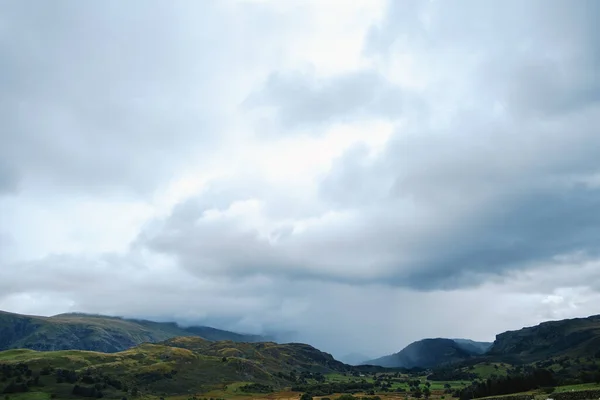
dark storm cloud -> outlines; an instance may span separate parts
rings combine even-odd
[[[384,275],[388,283],[422,289],[451,289],[480,283],[495,275],[505,275],[511,271],[555,264],[555,257],[579,252],[592,259],[598,256],[600,194],[598,183],[600,164],[596,155],[600,149],[600,139],[595,129],[600,120],[597,108],[590,110],[587,105],[578,117],[560,119],[553,124],[522,121],[520,128],[511,124],[494,126],[492,121],[474,126],[462,123],[451,130],[469,134],[465,136],[436,132],[402,132],[378,160],[367,162],[365,152],[351,151],[341,158],[321,187],[322,197],[340,210],[359,210],[366,216],[370,209],[374,217],[371,221],[373,238],[365,237],[361,243],[371,242],[371,249],[386,242],[385,248],[393,255]]]
[[[251,108],[265,106],[275,109],[276,117],[286,129],[291,129],[341,121],[353,120],[365,117],[375,117],[379,116],[391,119],[395,119],[400,117],[407,102],[407,93],[388,81],[381,75],[372,71],[360,71],[349,73],[329,79],[320,78],[307,73],[275,73],[271,74],[262,88],[253,94],[245,101],[245,105]]]

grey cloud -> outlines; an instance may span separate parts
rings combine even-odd
[[[83,311],[216,324],[220,327],[258,333],[275,329],[299,332],[297,338],[342,355],[351,349],[375,355],[396,351],[411,340],[440,335],[488,340],[501,330],[519,328],[548,318],[591,314],[600,297],[597,276],[600,194],[600,152],[597,61],[598,55],[594,2],[498,2],[493,4],[413,1],[391,2],[386,19],[370,32],[364,52],[375,62],[388,62],[404,51],[432,77],[417,99],[407,90],[390,84],[377,72],[367,70],[328,79],[285,72],[276,73],[244,103],[247,108],[273,107],[276,121],[288,130],[362,118],[384,118],[399,125],[383,152],[373,155],[367,145],[355,145],[336,161],[319,185],[317,199],[248,175],[211,183],[202,193],[176,206],[168,216],[147,222],[128,253],[91,256],[57,255],[20,263],[3,263],[0,269],[0,307],[26,312]],[[220,132],[221,106],[234,108],[247,94],[224,82],[236,79],[223,65],[249,65],[227,51],[246,31],[237,31],[221,46],[212,46],[227,13],[216,6],[202,12],[202,20],[187,8],[140,7],[135,2],[130,10],[97,8],[32,7],[33,15],[19,5],[5,14],[18,41],[3,35],[0,84],[7,95],[0,97],[6,129],[0,143],[0,159],[6,161],[4,191],[16,184],[13,177],[81,186],[135,185],[139,190],[148,189],[190,152],[210,142],[203,132]],[[455,324],[454,310],[460,309],[478,323]],[[216,53],[199,51],[189,60],[190,48],[215,49]],[[191,28],[205,22],[206,36]],[[252,60],[260,55],[247,51],[239,53]],[[211,94],[228,92],[226,100]],[[261,36],[271,25],[260,25]],[[216,70],[223,80],[210,78]],[[356,314],[366,322],[356,325]],[[419,317],[420,324],[405,323]]]
[[[14,193],[17,191],[18,187],[19,179],[17,174],[11,166],[7,165],[2,161],[0,159],[0,195]]]
[[[544,123],[525,123],[520,127],[509,125],[494,126],[491,122],[475,127],[462,123],[450,130],[469,134],[465,136],[436,132],[402,132],[377,162],[364,162],[364,154],[350,152],[335,165],[330,176],[322,182],[321,195],[338,209],[357,210],[366,218],[364,226],[369,226],[367,210],[378,210],[371,214],[372,237],[364,237],[362,243],[370,242],[373,250],[383,243],[389,252],[396,252],[381,278],[391,284],[429,290],[439,288],[451,289],[468,285],[480,284],[492,275],[504,275],[511,270],[529,268],[542,264],[552,265],[556,256],[574,253],[584,253],[590,258],[596,258],[600,223],[596,217],[600,204],[600,193],[593,179],[600,171],[596,155],[600,144],[594,128],[599,120],[597,109],[590,113],[585,108],[578,118],[565,118],[550,128]],[[487,132],[480,137],[475,137],[484,126]]]
[[[600,146],[596,128],[600,122],[600,113],[594,97],[582,97],[579,83],[565,81],[550,90],[555,98],[548,105],[539,85],[512,73],[528,68],[530,61],[544,62],[550,44],[550,26],[536,12],[546,9],[537,3],[525,6],[515,26],[507,32],[533,44],[531,55],[515,53],[507,61],[511,73],[497,75],[498,81],[491,83],[492,95],[482,94],[482,101],[502,101],[507,110],[499,116],[484,106],[472,112],[466,107],[443,127],[413,113],[407,115],[408,124],[399,129],[383,153],[373,160],[365,147],[355,147],[335,163],[320,189],[321,198],[342,217],[285,236],[273,242],[256,230],[245,228],[242,220],[226,219],[217,224],[196,211],[184,219],[196,221],[193,226],[178,225],[169,235],[159,232],[147,239],[149,247],[179,257],[183,265],[197,273],[259,274],[367,285],[381,283],[422,290],[453,289],[480,284],[492,276],[505,277],[513,271],[555,264],[555,258],[579,252],[594,260],[600,222],[596,217],[600,199],[596,185],[589,182],[600,173],[597,157]],[[426,35],[423,60],[436,55],[430,50],[452,50],[464,44],[463,52],[476,51],[485,62],[467,63],[476,82],[488,73],[489,61],[511,53],[502,45],[482,40],[495,31],[485,25],[500,26],[517,10],[501,4],[497,12],[480,7],[443,14],[447,6],[437,5],[441,9],[429,10],[430,23],[417,32],[399,24],[409,43],[413,35]],[[268,85],[277,96],[280,117],[292,124],[324,121],[323,115],[361,114],[364,96],[336,103],[338,108],[328,108],[329,102],[318,103],[333,93],[345,93],[344,100],[350,97],[354,76],[345,75],[330,81],[297,84],[275,76]],[[588,37],[590,20],[582,9],[570,10],[561,2],[556,8],[549,12],[561,33],[578,21],[585,27],[565,36],[565,44],[555,48],[556,65],[573,68],[564,73],[571,79],[589,67],[588,60],[573,57],[566,43],[577,44],[577,55],[597,51]],[[524,102],[509,91],[517,87],[533,96]],[[481,91],[474,88],[470,100],[476,101]],[[313,216],[316,220],[329,218],[323,211]],[[456,46],[443,33],[462,40]],[[597,76],[585,75],[594,84],[600,84]],[[312,114],[306,110],[327,110],[327,114]],[[360,88],[378,88],[373,83]],[[521,112],[528,106],[531,112]]]
[[[576,275],[584,279],[592,279],[598,270],[571,268],[566,281],[562,282],[564,270],[542,270],[525,277],[512,276],[513,281],[507,284],[489,284],[481,288],[461,291],[421,293],[383,286],[352,286],[319,281],[298,281],[287,279],[230,277],[222,279],[208,279],[187,273],[179,268],[166,268],[152,259],[139,258],[139,253],[124,257],[104,255],[105,263],[79,257],[54,257],[19,265],[19,274],[7,269],[0,270],[1,283],[17,289],[13,291],[0,291],[0,307],[22,312],[50,314],[68,311],[82,311],[165,320],[175,320],[181,323],[203,323],[223,328],[258,333],[286,331],[298,332],[293,339],[310,343],[339,357],[351,349],[376,356],[397,351],[410,342],[424,337],[444,335],[489,340],[497,333],[506,329],[515,329],[550,318],[563,318],[592,313],[600,295],[581,291],[556,289]],[[454,324],[457,309],[478,323]],[[71,284],[55,285],[65,279],[53,278],[55,274],[68,274]],[[543,302],[549,296],[561,296],[558,303]],[[539,291],[540,281],[554,289]],[[406,323],[419,318],[419,324]],[[356,325],[357,314],[362,321]],[[24,273],[31,279],[22,279]],[[350,309],[352,313],[340,312]]]
[[[584,111],[577,117],[566,117],[553,126],[535,120],[515,129],[510,123],[493,126],[491,122],[464,123],[451,127],[450,132],[462,132],[463,136],[430,131],[400,132],[377,159],[371,159],[363,146],[351,149],[333,165],[330,175],[321,183],[321,197],[329,206],[291,220],[269,216],[269,197],[260,191],[231,193],[216,206],[209,193],[179,205],[171,215],[140,235],[136,244],[177,258],[182,266],[197,276],[271,276],[300,280],[321,280],[358,285],[384,284],[421,290],[454,289],[481,284],[492,276],[507,276],[511,271],[555,264],[555,258],[579,252],[595,260],[600,226],[597,211],[600,207],[600,192],[591,178],[600,174],[600,166],[596,157],[600,144],[594,129],[598,122],[598,114]],[[252,209],[241,214],[226,214],[230,208],[248,201]],[[300,232],[293,227],[304,220],[319,221]],[[266,226],[248,225],[246,218],[251,221],[267,219]],[[475,138],[483,127],[489,130],[485,137]]]
[[[383,117],[395,120],[401,116],[411,95],[400,88],[387,81],[385,77],[372,71],[365,70],[349,73],[329,79],[319,78],[309,73],[283,73],[279,72],[271,74],[262,88],[248,97],[244,103],[246,107],[253,108],[265,106],[274,108],[277,120],[287,129],[292,129],[308,127],[332,122],[353,120],[363,117]]]
[[[437,71],[445,69],[449,71],[447,78],[438,84],[452,86],[452,81],[464,77],[472,82],[472,89],[477,97],[474,101],[489,107],[498,102],[508,106],[513,114],[553,115],[559,112],[568,112],[600,99],[600,88],[598,73],[600,62],[597,16],[600,12],[598,3],[591,0],[576,3],[564,0],[519,2],[510,0],[488,4],[475,1],[459,2],[417,2],[388,2],[388,9],[382,22],[372,28],[365,45],[365,54],[373,58],[388,58],[395,52],[405,52],[412,55],[422,64]]]
[[[242,64],[248,72],[260,57],[268,55],[270,39],[264,37],[265,48],[252,58],[238,52],[240,36],[248,39],[264,35],[261,29],[252,28],[251,21],[273,21],[272,16],[256,7],[244,6],[245,17],[240,19],[238,9],[213,2],[168,4],[156,1],[106,2],[87,4],[69,1],[45,2],[26,1],[2,4],[0,15],[0,50],[3,55],[0,65],[0,116],[3,122],[0,138],[0,159],[21,179],[36,187],[51,185],[71,191],[101,191],[114,188],[147,193],[171,177],[178,168],[214,148],[218,141],[215,131],[224,129],[226,108],[237,102],[236,86],[242,83],[235,72]],[[222,28],[230,21],[228,29]]]

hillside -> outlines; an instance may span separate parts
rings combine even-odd
[[[230,340],[240,342],[256,342],[266,339],[255,335],[245,335],[204,326],[192,327],[181,327],[174,323],[165,323],[141,320],[132,320],[114,317],[80,314],[63,314],[51,317],[29,316],[0,311],[0,350],[23,348],[42,351],[65,350],[86,350],[110,353],[121,351],[146,342],[154,343],[178,336],[199,336],[209,340]]]
[[[303,370],[313,372],[319,372],[344,371],[348,369],[347,365],[334,359],[330,354],[322,352],[310,345],[299,343],[278,344],[271,342],[247,343],[239,343],[228,341],[210,342],[199,338],[187,337],[177,337],[161,343],[168,346],[187,349],[204,355],[218,357],[232,357],[259,362],[261,366],[270,371],[284,371],[292,369]]]
[[[195,337],[178,337],[156,344],[143,344],[122,352],[106,353],[83,351],[65,351],[39,352],[31,350],[11,350],[0,352],[0,363],[20,368],[24,365],[33,372],[28,376],[39,376],[45,389],[59,394],[70,394],[75,384],[89,388],[99,383],[106,397],[120,398],[134,387],[141,393],[159,393],[180,394],[194,392],[205,392],[237,382],[252,382],[280,388],[290,384],[290,376],[305,373],[326,373],[346,371],[349,367],[337,361],[330,355],[305,344],[239,343],[230,341],[214,342]]]
[[[510,331],[499,334],[487,354],[493,358],[521,362],[532,362],[544,360],[552,357],[565,356],[571,357],[590,356],[597,354],[600,349],[600,315],[581,318],[545,322],[538,325],[514,331]]]
[[[490,349],[494,342],[481,342],[475,341],[468,339],[451,339],[454,341],[465,350],[473,354],[480,355],[486,353]]]
[[[394,354],[365,362],[365,364],[377,365],[385,367],[396,368],[394,367],[412,368],[417,367],[428,368],[461,361],[471,358],[476,353],[466,350],[462,345],[451,339],[437,338],[433,339],[425,339],[412,343],[399,352]]]

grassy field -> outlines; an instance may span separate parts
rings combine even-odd
[[[39,392],[26,392],[28,393],[24,393],[10,394],[9,397],[10,400],[50,400],[50,395],[49,393]]]
[[[561,386],[557,387],[555,391],[560,393],[561,392],[579,391],[586,390],[596,389],[600,389],[600,385],[593,383],[589,383],[585,384],[571,385],[565,386]]]
[[[465,371],[471,372],[477,374],[480,378],[485,379],[489,378],[493,375],[500,376],[507,376],[507,371],[510,367],[510,365],[503,363],[483,363],[475,365],[473,370],[469,370],[465,369]]]

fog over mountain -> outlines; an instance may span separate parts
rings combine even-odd
[[[395,353],[415,340],[440,337],[492,341],[497,333],[549,320],[598,314],[600,301],[600,93],[600,37],[597,26],[600,3],[592,0],[475,1],[290,0],[166,1],[145,0],[88,2],[27,0],[0,3],[0,310],[47,316],[74,311],[201,325],[250,334],[279,334],[283,340],[307,342],[338,357],[357,352],[372,357]]]

